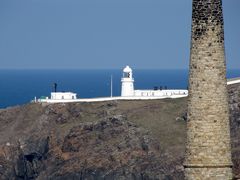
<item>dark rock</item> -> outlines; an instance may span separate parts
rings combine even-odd
[[[34,142],[30,142],[32,141],[30,139],[25,147],[21,147],[19,144],[18,151],[19,154],[17,160],[14,167],[16,176],[17,177],[21,179],[32,179],[36,178],[45,167],[43,163],[44,158],[46,158],[46,154],[48,153],[49,148],[48,144],[49,138],[47,137]]]

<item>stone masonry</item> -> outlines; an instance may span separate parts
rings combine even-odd
[[[191,180],[200,180],[211,179],[223,180],[232,179],[232,166],[230,146],[230,135],[229,118],[227,94],[226,81],[226,69],[224,47],[224,30],[223,25],[222,0],[193,0],[192,23],[191,57],[190,63],[189,86],[188,114],[187,131],[187,144],[185,161],[184,165],[185,169],[185,178]]]

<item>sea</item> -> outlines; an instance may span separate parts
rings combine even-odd
[[[57,82],[57,91],[72,92],[76,92],[79,98],[107,97],[111,95],[111,77],[112,75],[113,96],[120,96],[121,92],[121,85],[122,69],[112,69],[96,70],[92,69],[90,70],[0,70],[0,108],[4,108],[28,103],[36,97],[39,98],[42,96],[50,96],[50,94],[53,90],[53,84]],[[161,87],[171,89],[186,89],[188,86],[188,70],[179,69],[171,70],[153,70],[133,69],[134,83],[135,89],[152,89],[155,87]],[[240,77],[240,70],[232,69],[227,71],[227,78]]]

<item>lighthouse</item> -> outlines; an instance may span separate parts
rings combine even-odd
[[[132,74],[132,69],[128,66],[126,66],[123,70],[123,76],[121,80],[122,83],[121,96],[134,96],[134,80]]]

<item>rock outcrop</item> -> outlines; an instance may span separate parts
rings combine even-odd
[[[231,130],[230,128],[231,135],[231,139],[232,155],[233,165],[234,163],[233,170],[236,179],[240,179],[240,85],[230,85],[229,87],[228,85],[229,99],[230,117]]]
[[[0,179],[60,179],[64,180],[69,179],[165,179],[182,176],[181,160],[174,162],[167,160],[172,159],[168,153],[167,155],[153,136],[149,132],[129,121],[124,115],[106,116],[107,113],[101,109],[117,107],[112,103],[98,107],[102,110],[87,110],[89,116],[91,113],[100,118],[94,121],[82,122],[80,117],[82,113],[84,114],[86,110],[81,113],[81,108],[76,111],[77,105],[69,105],[60,104],[44,106],[32,104],[1,111],[1,118],[10,124],[17,122],[12,119],[15,113],[27,118],[21,120],[25,121],[25,127],[20,126],[23,129],[19,129],[19,121],[15,132],[19,136],[6,135],[9,141],[5,141],[0,148],[1,152],[0,157]],[[31,116],[28,118],[29,108],[43,108],[36,117],[37,120],[31,120]],[[14,114],[8,114],[10,110]],[[19,112],[19,108],[24,110]]]

